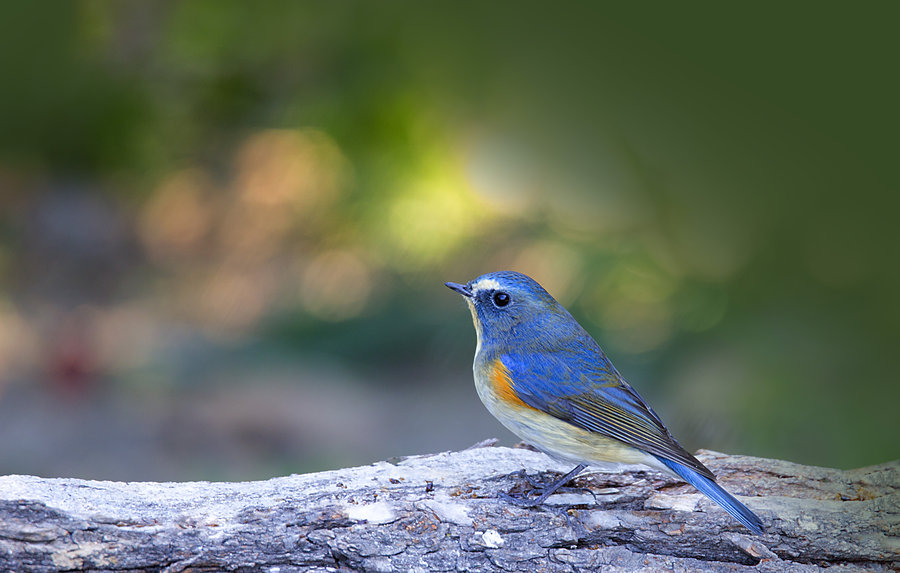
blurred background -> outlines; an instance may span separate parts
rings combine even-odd
[[[362,464],[397,456],[464,448],[487,437],[516,442],[479,404],[470,373],[476,337],[465,305],[442,282],[464,282],[491,270],[514,269],[531,274],[575,314],[685,445],[843,468],[880,463],[898,457],[900,344],[900,204],[897,4],[873,2],[854,6],[675,4],[629,7],[570,5],[552,15],[523,3],[303,3],[86,1],[61,3],[3,3],[0,20],[0,472],[126,480],[250,479]]]

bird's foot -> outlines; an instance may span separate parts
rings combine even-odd
[[[564,493],[590,493],[596,501],[596,497],[590,489],[578,487],[566,487],[562,485],[572,479],[581,470],[577,468],[559,480],[548,482],[541,482],[534,478],[527,475],[524,469],[511,473],[508,477],[523,479],[527,482],[531,489],[520,493],[512,493],[512,489],[506,493],[500,493],[499,497],[504,500],[523,507],[533,507],[541,504],[552,494],[557,492]]]
[[[505,492],[500,492],[497,498],[521,507],[533,507],[539,504],[536,499],[529,499],[526,497],[529,493],[517,494],[513,494]]]

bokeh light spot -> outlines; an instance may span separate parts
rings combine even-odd
[[[417,267],[440,260],[463,240],[474,232],[479,221],[484,220],[476,202],[467,192],[454,182],[440,179],[426,180],[413,184],[410,191],[394,201],[390,208],[388,229],[395,245],[401,250],[404,264]]]
[[[316,130],[293,130],[278,129],[262,131],[250,137],[239,150],[235,162],[237,168],[236,185],[242,198],[250,202],[293,208],[299,214],[308,216],[333,202],[339,192],[342,179],[346,174],[346,161],[334,141],[324,133]]]
[[[372,275],[368,266],[361,257],[349,251],[341,250],[333,250],[321,254],[309,263],[303,272],[300,295],[300,299],[305,309],[316,317],[327,320],[344,320],[357,315],[364,309],[372,289]]]
[[[465,173],[468,183],[474,191],[501,213],[511,215],[522,212],[530,208],[539,196],[542,178],[536,167],[541,164],[534,160],[522,144],[496,134],[484,134],[466,140],[465,163]]]
[[[209,229],[213,215],[211,202],[209,197],[211,185],[207,176],[197,168],[175,172],[159,186],[141,212],[139,222],[139,231],[141,239],[148,252],[155,261],[164,264],[173,262],[196,253]]]
[[[573,248],[557,242],[541,241],[528,245],[519,252],[510,268],[528,275],[534,278],[563,305],[570,304],[578,292],[581,286],[581,271],[582,265],[579,255]]]

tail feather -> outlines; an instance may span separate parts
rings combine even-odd
[[[711,479],[701,475],[692,469],[676,462],[657,457],[661,462],[676,474],[699,491],[714,501],[755,534],[764,534],[763,524],[759,517],[748,508]]]

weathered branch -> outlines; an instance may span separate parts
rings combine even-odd
[[[726,488],[739,495],[767,524],[765,536],[752,536],[722,510],[683,484],[651,471],[586,474],[575,483],[591,491],[557,494],[543,508],[522,508],[497,499],[497,493],[524,486],[524,479],[510,474],[525,467],[529,474],[570,470],[531,450],[488,447],[417,457],[353,468],[246,483],[124,483],[13,476],[0,477],[0,570],[19,571],[328,571],[525,571],[652,570],[805,572],[836,565],[837,571],[888,570],[900,567],[900,462],[850,471],[804,466],[782,461],[700,452],[700,456]]]

